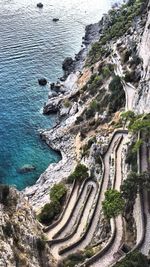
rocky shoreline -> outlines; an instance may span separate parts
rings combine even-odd
[[[41,138],[47,143],[49,147],[61,153],[62,159],[58,163],[54,163],[49,166],[44,173],[40,176],[35,185],[28,187],[23,191],[24,195],[28,197],[32,205],[35,210],[39,210],[43,205],[49,201],[49,190],[51,186],[55,183],[68,177],[68,176],[72,171],[76,163],[77,157],[76,152],[75,135],[70,131],[72,124],[74,124],[78,112],[78,115],[82,109],[76,101],[72,107],[66,107],[63,103],[66,99],[70,98],[75,95],[79,91],[79,87],[77,83],[78,79],[82,76],[81,72],[85,62],[86,56],[92,44],[98,40],[100,36],[100,32],[104,22],[103,17],[100,22],[86,26],[85,33],[85,37],[83,37],[83,42],[84,46],[75,57],[73,61],[73,65],[68,67],[67,71],[64,71],[64,82],[61,82],[60,90],[56,94],[56,91],[51,88],[48,97],[49,98],[43,109],[43,114],[58,113],[58,121],[56,125],[50,130],[44,130],[40,132]],[[58,81],[57,85],[60,83]]]

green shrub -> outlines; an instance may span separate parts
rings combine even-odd
[[[130,145],[128,147],[125,163],[126,163],[130,165],[132,169],[132,171],[137,172],[137,153],[134,148],[136,143],[135,141]]]
[[[141,266],[145,267],[149,267],[148,261],[147,257],[140,252],[139,251],[135,251],[133,252],[132,252],[127,255],[126,256],[123,260],[116,264],[115,267],[141,267]]]
[[[98,101],[94,100],[90,103],[89,109],[88,107],[85,112],[86,118],[87,119],[89,119],[95,116],[95,113],[99,111],[100,109],[100,103]]]
[[[122,185],[121,186],[121,192],[123,197],[127,202],[131,201],[134,202],[136,198],[138,189],[138,176],[136,172],[132,172],[128,175],[127,179],[124,180]]]
[[[52,202],[45,204],[41,211],[41,212],[38,216],[38,220],[42,223],[48,225],[46,224],[51,224],[53,220],[57,217],[61,210],[61,206],[59,202],[53,201],[55,202]]]
[[[50,193],[50,197],[51,201],[56,202],[60,202],[58,203],[62,204],[65,198],[67,193],[67,189],[65,185],[63,184],[65,183],[60,183],[56,184],[51,188]]]
[[[131,124],[130,122],[129,129],[130,131],[135,132],[135,133],[139,131],[148,132],[150,131],[150,115],[146,116],[148,117],[141,119],[142,118],[138,118],[133,121],[132,122]]]
[[[88,169],[85,165],[81,164],[78,164],[75,169],[73,173],[69,176],[67,180],[69,184],[70,183],[71,183],[75,180],[76,180],[81,183],[82,181],[83,183],[83,180],[89,177],[88,170]]]
[[[125,105],[125,93],[121,82],[121,78],[118,76],[114,76],[112,80],[109,85],[109,89],[111,93],[110,97],[109,110],[110,113],[113,113],[117,111]]]
[[[124,208],[125,204],[124,200],[121,194],[121,193],[114,189],[110,189],[105,192],[105,199],[102,203],[102,208],[105,216],[109,219],[113,217],[115,217],[121,213],[122,213]]]
[[[65,185],[62,183],[58,183],[53,186],[50,191],[50,196],[51,202],[46,204],[45,205],[42,209],[40,213],[37,217],[40,222],[44,224],[51,224],[53,220],[57,218],[61,211],[63,206],[62,205],[65,199],[67,193],[67,189]]]

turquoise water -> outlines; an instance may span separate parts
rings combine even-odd
[[[48,87],[40,87],[37,82],[37,78],[45,76],[50,82],[55,81],[62,75],[61,64],[63,60],[66,56],[72,56],[79,51],[85,26],[92,22],[97,22],[100,18],[103,12],[106,12],[114,1],[107,0],[103,1],[93,0],[94,1],[82,0],[43,0],[44,8],[41,10],[36,7],[37,0],[0,0],[0,99],[0,183],[4,183],[14,185],[20,190],[35,183],[41,173],[47,168],[50,163],[59,161],[60,157],[57,153],[48,148],[44,142],[40,140],[38,130],[42,128],[49,128],[53,126],[55,122],[55,116],[44,116],[41,111],[44,103],[47,99],[48,91]],[[21,174],[17,170],[26,164],[34,165],[36,169],[32,173]],[[52,21],[52,17],[59,17],[60,21],[56,23]]]

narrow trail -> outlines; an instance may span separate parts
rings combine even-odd
[[[83,216],[81,220],[78,228],[76,233],[68,240],[64,242],[60,242],[60,244],[52,244],[51,247],[51,251],[54,257],[58,260],[68,255],[77,251],[77,250],[81,250],[85,248],[91,241],[97,226],[100,217],[102,205],[102,203],[103,199],[104,201],[106,189],[107,190],[110,177],[110,162],[109,160],[112,153],[115,153],[116,149],[119,143],[119,148],[117,149],[116,162],[116,178],[114,187],[119,190],[120,188],[121,180],[122,176],[121,171],[121,162],[122,158],[121,156],[122,148],[124,144],[126,141],[126,136],[127,134],[123,132],[116,132],[113,137],[106,153],[104,156],[104,163],[105,171],[101,186],[98,194],[96,189],[95,187],[86,205]],[[94,216],[92,220],[92,223],[87,233],[86,234],[84,239],[82,239],[81,236],[85,229],[89,215],[89,212],[95,199],[96,194],[97,196],[96,204],[96,209],[94,209]],[[121,242],[123,229],[121,216],[119,216],[116,220],[117,225],[120,225],[117,230],[117,237],[113,245],[113,249],[116,250],[119,246]],[[66,248],[67,244],[67,251],[64,251],[60,257],[59,252],[62,248]],[[120,140],[121,136],[123,138],[120,145]],[[80,243],[80,239],[81,237],[81,242]],[[111,261],[112,263],[112,259],[111,257]],[[104,262],[104,257],[103,260]]]
[[[67,208],[62,219],[59,224],[48,232],[48,236],[49,240],[52,240],[52,237],[63,227],[65,227],[58,237],[58,239],[53,239],[55,241],[50,241],[51,252],[57,261],[63,257],[80,250],[84,249],[91,241],[95,231],[101,214],[102,202],[105,197],[105,193],[108,187],[110,176],[110,157],[112,153],[116,153],[116,148],[119,143],[119,148],[117,149],[116,162],[116,178],[114,187],[119,190],[121,182],[121,155],[122,147],[125,143],[127,134],[123,131],[119,131],[114,134],[110,143],[108,149],[105,154],[103,159],[105,172],[104,171],[104,176],[98,189],[97,183],[91,180],[88,181],[83,188],[82,194],[77,203],[76,202],[79,196],[77,187],[74,191],[71,198]],[[117,229],[118,233],[118,236],[122,237],[122,222],[121,217],[117,217],[117,225],[121,226]],[[90,195],[86,202],[87,194],[90,186],[92,186],[92,190]],[[85,230],[89,221],[91,219],[91,224],[89,230],[86,232]],[[114,250],[120,243],[120,239],[117,240],[114,245]],[[73,230],[75,225],[79,219],[79,224],[77,224],[77,228],[74,234]],[[64,247],[68,249],[65,251],[59,255],[59,251],[63,251]],[[123,138],[120,145],[120,140],[121,136]],[[81,238],[84,233],[85,235],[83,239]],[[72,211],[72,218],[70,216]],[[66,222],[66,226],[64,226]],[[83,212],[82,214],[81,209]],[[71,231],[73,234],[72,236]]]
[[[78,250],[81,250],[85,248],[91,241],[97,226],[98,221],[100,217],[101,212],[102,202],[103,201],[105,197],[105,193],[108,187],[109,177],[109,158],[114,148],[117,144],[117,140],[118,141],[120,137],[120,133],[119,133],[115,135],[111,144],[104,158],[105,172],[105,174],[103,180],[103,184],[101,190],[100,196],[98,196],[98,204],[95,212],[94,217],[92,221],[92,224],[87,234],[85,239],[78,244],[75,248],[75,250],[74,249],[70,249],[68,253],[65,253],[65,256]]]
[[[140,249],[143,254],[148,255],[149,255],[150,247],[150,210],[149,206],[150,206],[148,195],[148,193],[145,189],[144,194],[144,210],[146,217],[146,223],[145,236],[144,241]],[[150,155],[150,149],[148,148],[146,143],[143,143],[142,147],[141,148],[141,172],[148,171],[149,168],[148,155]]]
[[[111,246],[105,254],[104,256],[103,256],[93,264],[89,266],[100,267],[107,267],[111,265],[115,260],[114,254],[115,256],[115,254],[119,249],[121,245],[123,236],[123,223],[122,218],[123,217],[119,216],[115,219],[116,227],[117,225],[116,230],[115,238],[112,245]],[[124,134],[123,139],[117,151],[116,158],[117,163],[116,168],[116,180],[114,184],[114,188],[119,191],[120,191],[120,188],[122,180],[122,150],[123,146],[127,141],[127,139],[125,135]]]

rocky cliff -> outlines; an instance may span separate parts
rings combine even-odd
[[[0,186],[0,267],[14,267],[18,266],[31,267],[48,267],[53,266],[52,261],[52,257],[50,253],[49,248],[46,246],[44,236],[41,227],[36,220],[35,214],[29,203],[27,199],[23,197],[22,193],[19,193],[16,189],[10,188],[7,186]]]

